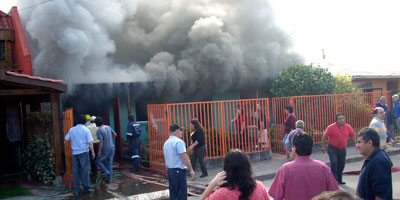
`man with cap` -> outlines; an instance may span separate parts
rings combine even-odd
[[[86,127],[90,130],[93,140],[93,144],[95,155],[96,155],[94,159],[91,159],[91,168],[92,176],[97,176],[97,167],[96,163],[97,155],[99,144],[99,140],[97,136],[97,132],[98,128],[95,123],[96,116],[91,116],[90,119],[90,124]]]
[[[194,177],[195,173],[191,165],[189,158],[186,153],[186,146],[185,142],[181,139],[182,135],[182,128],[177,124],[172,124],[170,127],[170,136],[163,146],[163,151],[165,158],[166,165],[168,173],[170,200],[178,200],[187,199],[187,188],[186,173],[189,169],[190,176]]]

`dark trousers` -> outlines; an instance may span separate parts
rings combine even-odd
[[[95,154],[95,158],[90,160],[91,168],[92,176],[97,176],[97,167],[96,162],[98,151],[99,143],[93,143],[94,150]]]
[[[195,170],[197,162],[198,159],[201,169],[203,175],[208,175],[204,160],[206,151],[205,150],[205,145],[201,146],[203,147],[194,148],[190,158],[191,162],[191,163],[193,170]]]
[[[327,148],[328,156],[329,154],[330,163],[330,167],[333,174],[338,183],[342,182],[342,175],[345,165],[346,152],[346,148],[342,149],[339,149],[329,144]]]
[[[139,156],[140,150],[140,138],[138,137],[134,138],[129,139],[130,143],[131,157],[133,161],[134,170],[137,171],[140,169],[140,154]]]
[[[170,200],[187,200],[187,184],[186,175],[187,169],[173,168],[172,169],[168,169],[169,190],[170,196]]]
[[[82,184],[84,188],[84,190],[88,190],[90,186],[89,174],[90,168],[90,163],[89,154],[90,153],[86,152],[85,153],[77,154],[78,155],[73,155],[73,175],[74,193],[80,193],[80,184],[82,181]]]

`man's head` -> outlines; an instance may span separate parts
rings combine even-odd
[[[103,121],[101,117],[97,117],[95,120],[95,123],[97,127],[99,127],[103,125]]]
[[[343,113],[337,113],[335,117],[336,121],[337,124],[341,126],[343,126],[345,122],[345,117]]]
[[[304,129],[304,121],[300,120],[296,121],[296,125],[295,123],[296,127],[297,128]]]
[[[284,110],[285,108],[285,113],[289,114],[292,113],[293,113],[293,106],[289,105],[285,106]]]
[[[303,132],[299,132],[299,133],[294,134],[293,139],[293,152],[294,152],[299,156],[310,156],[312,152],[313,145],[313,141],[312,137],[308,135],[309,134]]]
[[[169,128],[171,135],[172,135],[176,136],[180,138],[182,137],[182,128],[177,124],[173,124],[170,126],[170,130]]]
[[[386,104],[386,97],[385,96],[381,96],[379,100],[380,103],[385,104]]]
[[[85,124],[86,122],[86,116],[83,114],[81,114],[77,120],[78,124]]]
[[[383,108],[381,107],[377,107],[373,110],[375,111],[373,112],[375,117],[380,118],[378,119],[384,120],[385,116],[385,113]]]
[[[371,128],[362,128],[364,129],[360,130],[357,136],[357,140],[356,149],[359,149],[360,153],[361,154],[366,157],[370,155],[376,148],[379,148],[380,143],[380,139],[378,134],[375,129]]]
[[[95,116],[91,116],[90,119],[90,123],[94,123],[96,118]]]
[[[393,102],[397,103],[399,100],[399,95],[397,94],[393,95],[392,98]]]
[[[135,120],[134,116],[130,114],[129,116],[128,114],[128,118],[129,122],[134,121],[135,121]]]

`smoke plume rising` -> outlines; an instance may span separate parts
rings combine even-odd
[[[174,101],[186,98],[199,100],[234,89],[241,89],[249,87],[257,87],[270,77],[289,65],[302,62],[302,58],[290,50],[291,46],[290,40],[286,38],[287,34],[275,24],[272,8],[266,0],[99,0],[54,0],[39,5],[40,1],[22,1],[18,7],[23,8],[34,4],[38,5],[20,12],[27,36],[33,59],[34,74],[63,80],[70,85],[75,84],[132,82],[148,82],[154,89],[154,94],[165,101]]]

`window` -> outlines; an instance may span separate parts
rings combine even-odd
[[[0,60],[5,60],[5,40],[0,40]]]

